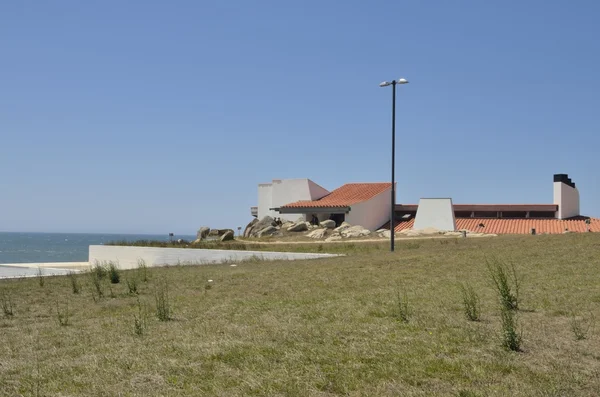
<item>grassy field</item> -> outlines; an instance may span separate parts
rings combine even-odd
[[[388,253],[386,243],[326,245],[322,250],[346,251],[346,257],[300,262],[245,262],[236,266],[224,265],[162,268],[121,272],[118,284],[86,274],[76,277],[47,277],[41,287],[39,278],[0,281],[0,300],[4,314],[0,320],[0,395],[99,396],[196,395],[219,396],[430,396],[594,396],[600,389],[600,336],[594,320],[600,318],[600,234],[535,236],[476,239],[399,241],[395,253]],[[519,351],[512,351],[503,345],[501,305],[486,263],[514,264],[520,285],[518,309],[510,312],[516,323],[516,337],[523,336]],[[465,316],[460,285],[470,285],[480,301],[480,321],[471,321]],[[73,282],[82,289],[74,295]],[[320,250],[313,244],[306,249]],[[157,305],[163,320],[157,317]]]

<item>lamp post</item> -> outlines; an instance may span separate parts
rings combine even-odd
[[[391,177],[391,197],[390,220],[390,251],[394,252],[395,224],[394,220],[395,210],[395,121],[396,99],[396,84],[406,84],[409,82],[405,79],[401,78],[397,80],[385,81],[379,84],[380,87],[384,87],[392,85],[392,154]]]

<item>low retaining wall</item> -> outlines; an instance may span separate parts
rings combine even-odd
[[[89,245],[89,261],[92,266],[96,262],[118,261],[119,269],[130,269],[137,268],[139,259],[143,259],[147,266],[157,266],[181,264],[213,264],[231,261],[242,261],[257,258],[264,260],[295,260],[325,258],[339,256],[334,254],[298,253],[229,250],[195,249],[144,247]]]

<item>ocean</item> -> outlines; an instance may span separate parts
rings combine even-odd
[[[30,233],[0,232],[0,264],[21,263],[66,262],[83,262],[88,261],[88,245],[100,245],[112,241],[123,241],[150,240],[169,241],[169,235],[101,234],[57,233]],[[174,235],[174,239],[194,240],[196,236],[186,235]]]

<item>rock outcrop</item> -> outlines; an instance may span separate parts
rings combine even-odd
[[[276,234],[280,231],[274,226],[270,225],[255,233],[257,234],[253,234],[254,237],[260,237],[258,238],[265,236],[271,236]]]
[[[296,223],[286,229],[289,232],[298,232],[305,231],[309,229],[306,221],[300,221]]]
[[[200,240],[205,239],[208,235],[210,231],[210,228],[205,226],[202,226],[197,232],[196,238]]]
[[[248,223],[244,231],[243,236],[245,238],[246,238],[250,237],[255,225],[260,221],[256,218],[255,218],[250,222]]]
[[[325,228],[328,229],[334,229],[336,225],[334,220],[325,220],[321,222],[320,221],[320,226]]]
[[[318,229],[314,230],[307,234],[307,237],[314,239],[321,239],[325,237],[327,233],[327,229],[325,228],[321,229]]]
[[[273,227],[274,229],[277,225],[274,219],[270,216],[266,216],[260,220],[255,219],[247,225],[246,229],[244,233],[244,237],[248,238],[249,237],[260,237],[259,233],[264,230],[268,227]]]
[[[220,240],[221,241],[223,242],[226,241],[234,240],[234,234],[233,230],[230,230],[230,229],[221,235]]]
[[[340,232],[342,231],[351,227],[351,226],[353,226],[346,222],[343,222],[340,226],[334,229],[334,232],[342,233]]]
[[[342,236],[338,234],[334,234],[324,240],[327,242],[336,241],[342,240]]]
[[[353,238],[364,237],[370,235],[371,233],[369,230],[359,225],[355,225],[357,226],[351,226],[339,231],[340,235],[345,238]]]

